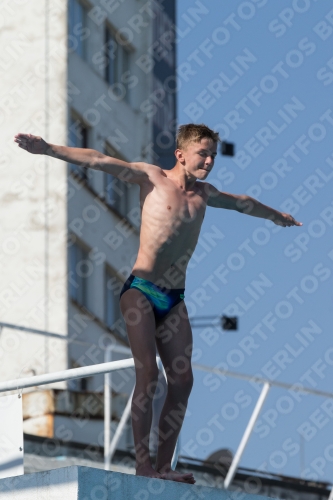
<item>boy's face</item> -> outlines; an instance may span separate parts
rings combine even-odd
[[[199,179],[202,180],[206,178],[213,167],[215,158],[217,154],[217,143],[207,137],[198,142],[189,142],[184,149],[176,151],[181,152],[181,157],[177,159],[184,165],[187,171]]]

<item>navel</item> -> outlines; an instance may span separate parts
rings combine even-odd
[[[170,207],[168,204],[167,209],[171,209],[171,205]]]

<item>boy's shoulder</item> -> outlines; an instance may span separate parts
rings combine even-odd
[[[135,164],[140,165],[140,168],[150,175],[155,175],[153,174],[159,175],[163,174],[163,169],[160,167],[156,165],[150,163],[144,162],[138,162]]]

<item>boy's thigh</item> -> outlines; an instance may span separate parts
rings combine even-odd
[[[148,299],[142,292],[135,288],[131,288],[126,291],[122,295],[120,299],[120,308],[123,316],[126,323],[131,326],[131,323],[138,324],[142,321],[153,318],[155,319],[152,306]]]
[[[156,327],[155,318],[152,307],[147,298],[138,290],[133,288],[126,291],[120,298],[120,308],[126,324],[127,333],[131,349],[137,366],[144,364],[148,365],[150,359],[151,363],[155,363],[156,351],[155,337]]]
[[[192,354],[193,344],[193,340],[192,331],[185,302],[182,301],[172,308],[166,316],[157,322],[156,331],[156,343],[163,365],[175,371],[177,364],[181,365],[183,360],[189,367]]]

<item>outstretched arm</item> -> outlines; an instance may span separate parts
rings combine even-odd
[[[159,168],[142,162],[130,163],[110,157],[92,149],[70,147],[54,145],[46,142],[41,137],[30,134],[20,133],[14,136],[14,141],[17,142],[19,147],[33,154],[44,154],[61,160],[108,173],[116,177],[119,177],[127,182],[139,184],[148,178],[148,172],[149,168]]]
[[[205,182],[208,195],[207,205],[217,208],[222,208],[234,210],[239,212],[257,217],[271,220],[276,224],[284,227],[293,226],[302,226],[302,223],[298,222],[289,214],[283,213],[261,203],[252,197],[245,195],[235,195],[219,191],[215,187],[208,183]]]

